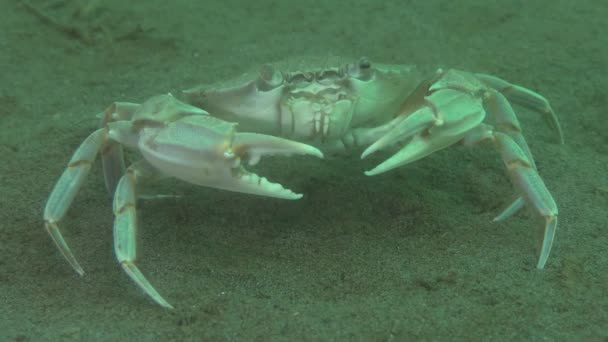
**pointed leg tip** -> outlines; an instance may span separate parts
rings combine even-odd
[[[68,262],[74,271],[80,276],[84,276],[85,272],[81,266],[73,255],[69,249],[68,250],[64,250],[60,248],[60,250],[64,257]]]
[[[551,215],[546,217],[546,222],[544,234],[539,259],[536,267],[540,270],[544,268],[547,261],[549,257],[552,247],[554,239],[555,234],[557,229],[557,215]]]
[[[80,276],[84,276],[85,273],[83,269],[71,253],[70,251],[69,254],[70,255],[66,255],[63,250],[61,251],[65,258],[68,262],[74,271]]]
[[[546,260],[540,260],[539,258],[539,260],[536,267],[539,270],[543,270],[545,266],[546,262]]]
[[[161,306],[170,309],[174,308],[156,291],[156,290],[149,282],[145,276],[141,272],[137,266],[131,261],[124,261],[120,263],[122,268],[125,272],[131,279],[148,297]]]
[[[47,231],[51,237],[55,244],[57,248],[63,256],[65,260],[69,263],[73,270],[81,276],[83,276],[85,273],[83,269],[80,265],[71,251],[71,250],[63,238],[63,237],[56,222],[52,220],[45,220],[44,224]]]
[[[82,269],[80,265],[75,265],[78,267],[74,267],[73,265],[74,270],[78,273],[78,275],[82,277],[85,273],[83,269]]]
[[[152,297],[153,301],[160,305],[162,307],[166,309],[171,310],[175,308],[161,296],[159,294],[159,297]]]
[[[525,204],[525,200],[521,196],[517,198],[510,204],[500,213],[493,219],[493,222],[499,222],[505,220],[513,215],[522,208]]]
[[[540,270],[544,269],[545,266],[549,257],[549,251],[543,251],[539,257],[538,260],[536,267],[539,271]]]

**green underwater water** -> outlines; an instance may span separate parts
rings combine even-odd
[[[606,62],[608,51],[605,20],[608,4],[598,1],[411,1],[255,1],[142,1],[135,4],[121,1],[0,1],[0,144],[2,188],[0,199],[0,341],[108,340],[215,341],[322,341],[495,340],[604,341],[608,339],[608,237],[606,230],[608,195],[608,139]],[[115,101],[141,102],[152,96],[230,79],[263,64],[311,55],[327,61],[338,55],[356,60],[363,55],[375,62],[416,65],[423,70],[454,68],[496,75],[539,92],[551,102],[563,129],[566,143],[560,146],[540,115],[516,106],[516,112],[540,173],[559,208],[559,225],[553,249],[544,270],[535,269],[543,222],[529,207],[505,221],[491,222],[516,194],[499,155],[488,143],[470,148],[455,145],[409,165],[371,178],[362,174],[391,155],[383,152],[361,161],[358,153],[321,159],[303,157],[264,159],[254,171],[305,195],[298,201],[285,201],[198,187],[170,179],[147,186],[145,192],[182,195],[177,199],[139,201],[138,267],[175,309],[166,311],[147,298],[121,270],[114,257],[112,199],[105,189],[100,162],[96,163],[61,226],[63,235],[86,273],[82,278],[70,269],[43,227],[42,214],[48,196],[75,149],[98,125],[96,114]],[[127,159],[136,161],[139,155],[129,153]]]

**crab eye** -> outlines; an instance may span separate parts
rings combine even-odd
[[[371,79],[375,70],[372,67],[371,62],[367,58],[363,57],[356,63],[347,65],[345,70],[347,75],[351,77],[356,78],[362,81],[366,81]]]
[[[359,61],[359,68],[362,70],[366,70],[371,68],[371,63],[366,57],[362,57]]]
[[[273,67],[269,65],[264,65],[261,69],[259,74],[258,85],[259,90],[267,91],[279,87],[283,82],[283,75]]]

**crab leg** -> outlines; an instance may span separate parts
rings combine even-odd
[[[521,127],[513,109],[509,102],[503,94],[493,89],[488,91],[486,98],[484,101],[484,106],[489,113],[494,116],[496,130],[509,135],[518,145],[526,155],[534,168],[536,167],[532,154],[526,141],[522,133]]]
[[[114,246],[116,257],[122,268],[133,281],[151,298],[160,305],[166,308],[173,308],[155,289],[144,276],[135,264],[136,254],[136,230],[137,226],[136,217],[136,186],[141,177],[148,177],[151,172],[151,168],[144,162],[139,162],[130,166],[118,183],[116,191],[114,196],[113,207],[115,218],[113,230],[114,232]]]
[[[102,151],[102,155],[101,157],[103,168],[104,179],[107,189],[110,194],[114,194],[118,182],[124,173],[125,171],[125,167],[122,146],[117,142],[113,141],[109,141]],[[137,109],[141,108],[140,104],[125,102],[115,102],[107,108],[104,112],[99,115],[101,118],[100,123],[100,127],[104,127],[111,122],[123,120],[130,120]]]
[[[522,209],[525,204],[525,201],[523,197],[519,196],[515,199],[515,200],[508,205],[504,210],[493,219],[494,222],[497,222],[502,221],[510,217],[516,213],[521,209]]]
[[[558,209],[550,193],[533,165],[529,160],[524,152],[514,140],[506,134],[499,132],[494,132],[494,141],[507,169],[509,176],[522,193],[523,197],[532,205],[539,214],[545,218],[544,235],[540,254],[537,266],[538,270],[544,268],[546,262],[549,256],[557,227],[557,221]]]
[[[55,243],[59,250],[75,271],[82,276],[84,271],[77,261],[64,239],[57,224],[65,215],[80,188],[90,169],[91,165],[95,159],[97,154],[106,144],[108,140],[107,128],[101,128],[89,135],[76,151],[69,162],[66,169],[56,184],[46,204],[43,217],[46,229]]]
[[[481,124],[466,135],[463,140],[464,145],[471,146],[487,140],[492,141],[500,154],[507,169],[509,177],[521,194],[504,210],[493,221],[498,221],[506,219],[523,207],[526,202],[532,205],[537,212],[545,218],[544,236],[537,266],[538,270],[544,268],[549,255],[556,230],[558,210],[553,198],[539,175],[530,158],[512,136],[485,124]],[[505,113],[496,113],[497,116],[501,116]]]
[[[560,144],[564,143],[563,133],[556,115],[547,99],[541,95],[531,90],[508,82],[500,78],[491,75],[483,74],[475,74],[475,77],[491,88],[495,89],[501,93],[514,103],[538,113],[541,114],[549,126],[557,133]]]
[[[557,227],[557,206],[539,175],[529,148],[522,134],[518,120],[507,98],[510,90],[515,102],[525,105],[545,114],[561,136],[561,129],[547,101],[539,95],[523,88],[504,83],[500,85],[498,79],[482,75],[481,79],[486,82],[491,82],[502,90],[485,89],[483,96],[470,96],[469,89],[452,85],[452,78],[457,79],[465,74],[455,72],[442,74],[442,78],[428,89],[435,90],[429,95],[425,96],[417,110],[410,114],[406,111],[399,115],[404,117],[403,121],[392,126],[389,131],[365,150],[362,155],[363,158],[376,151],[395,144],[405,142],[398,152],[373,169],[366,172],[366,175],[375,175],[422,158],[431,153],[460,141],[467,145],[488,139],[493,141],[507,168],[510,178],[522,194],[494,220],[503,220],[516,212],[527,202],[531,204],[539,214],[545,218],[545,231],[537,268],[542,269],[547,261]],[[496,130],[482,122],[488,112],[496,123]]]
[[[485,140],[491,140],[500,154],[507,169],[510,178],[521,194],[500,214],[493,221],[503,220],[518,211],[527,201],[545,219],[544,236],[537,266],[538,270],[544,268],[549,255],[557,227],[557,221],[558,209],[551,195],[528,156],[518,143],[508,134],[495,130],[489,125],[481,124],[466,135],[464,139],[464,145],[471,146]]]
[[[513,109],[509,102],[503,94],[491,88],[488,93],[484,102],[484,106],[487,110],[494,118],[496,130],[508,134],[526,155],[532,167],[536,169],[535,161],[522,133],[521,127]],[[523,197],[518,197],[493,220],[496,221],[501,221],[511,216],[521,209],[525,203]]]

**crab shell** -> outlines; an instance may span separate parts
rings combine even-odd
[[[269,134],[300,141],[323,143],[335,142],[343,137],[348,130],[361,127],[376,127],[391,120],[421,82],[420,72],[414,66],[402,65],[371,64],[367,58],[361,58],[357,61],[348,63],[342,58],[335,57],[325,58],[307,57],[287,60],[264,66],[256,71],[245,73],[239,77],[221,83],[210,85],[203,85],[183,92],[188,103],[204,109],[213,115],[227,121],[237,122],[239,131]]]

